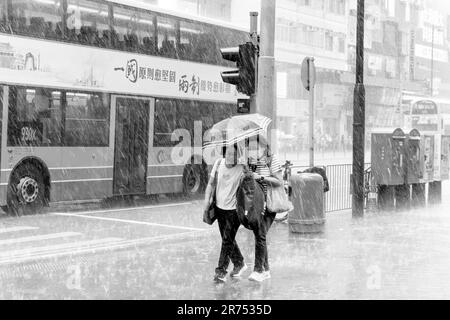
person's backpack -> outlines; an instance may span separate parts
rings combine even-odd
[[[326,175],[326,171],[324,167],[313,167],[305,170],[302,172],[309,173],[315,173],[321,175],[323,179],[324,185],[324,192],[328,192],[329,190],[329,184],[328,179]]]
[[[259,224],[263,216],[265,210],[264,206],[265,198],[264,192],[262,188],[259,183],[254,180],[252,172],[245,172],[237,191],[236,198],[237,196],[237,213],[240,223],[246,228],[251,230],[255,230]]]

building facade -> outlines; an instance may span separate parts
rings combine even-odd
[[[317,74],[315,114],[315,132],[317,141],[335,139],[349,141],[352,135],[353,93],[355,80],[356,22],[356,10],[357,0],[277,0],[275,53],[276,63],[278,127],[287,135],[294,136],[300,141],[307,142],[309,112],[308,105],[309,93],[302,87],[300,67],[303,59],[310,56],[315,58]],[[450,97],[450,76],[448,51],[450,40],[450,25],[448,17],[443,8],[447,6],[443,1],[417,0],[365,0],[365,68],[367,137],[373,128],[402,126],[406,105],[402,104],[405,96],[432,96],[443,98]],[[233,0],[159,0],[157,5],[191,14],[220,19],[245,28],[249,27],[249,11],[260,11],[260,0],[241,1]]]

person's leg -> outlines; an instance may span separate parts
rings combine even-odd
[[[265,255],[266,243],[265,224],[263,220],[262,220],[254,230],[253,230],[255,238],[255,256],[254,271],[260,273],[264,271],[264,265]]]
[[[276,213],[266,212],[266,214],[264,217],[265,234],[267,235],[268,232],[271,226],[272,225],[276,215]],[[268,256],[267,241],[266,241],[264,257],[264,262],[263,266],[265,271],[269,271],[270,269],[268,261]]]
[[[240,222],[238,218],[236,210],[235,210],[228,212],[231,227],[230,234],[230,238],[233,239],[233,247],[231,251],[230,252],[230,257],[232,262],[234,266],[241,266],[244,264],[244,260],[243,256],[235,239],[238,230],[240,226]]]
[[[230,239],[229,235],[231,231],[231,224],[229,223],[229,219],[227,219],[227,213],[219,208],[216,208],[217,215],[217,219],[222,239],[222,244],[218,263],[218,267],[216,269],[216,273],[226,274],[230,259],[229,254],[230,256],[230,242],[229,244]],[[233,246],[233,242],[231,240],[231,246]]]

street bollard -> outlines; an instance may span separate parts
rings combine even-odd
[[[410,186],[406,184],[401,185],[395,186],[395,206],[397,210],[409,210],[411,205],[411,201]]]
[[[384,185],[379,185],[378,188],[378,208],[381,210],[393,210],[395,207],[395,190],[394,186]]]
[[[425,184],[423,183],[415,183],[411,185],[411,203],[412,207],[418,208],[419,207],[423,207],[426,205],[425,188]]]
[[[442,200],[442,182],[440,181],[434,181],[429,183],[428,194],[428,204],[434,205],[435,204],[440,204]]]

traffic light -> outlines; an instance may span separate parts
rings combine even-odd
[[[224,48],[220,50],[223,58],[229,61],[236,62],[237,69],[221,72],[222,80],[226,83],[235,85],[238,91],[249,96],[255,93],[256,81],[256,59],[257,47],[252,42],[248,42],[238,47],[228,48]]]

